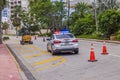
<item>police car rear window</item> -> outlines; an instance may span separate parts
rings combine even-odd
[[[71,34],[58,34],[60,35],[56,35],[57,40],[58,39],[67,38],[73,38],[75,37]]]

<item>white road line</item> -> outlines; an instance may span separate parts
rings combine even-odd
[[[110,55],[115,57],[119,57],[120,59],[120,56],[119,55],[109,54]]]

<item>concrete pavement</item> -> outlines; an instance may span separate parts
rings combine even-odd
[[[15,70],[12,69],[11,68],[14,63],[16,65],[16,63],[13,57],[11,58],[10,57],[8,58],[6,57],[8,56],[12,55],[11,54],[7,48],[5,44],[8,44],[8,43],[13,45],[14,46],[12,43],[17,43],[17,45],[19,40],[20,40],[19,36],[18,38],[14,37],[9,38],[12,39],[7,41],[8,42],[4,42],[6,43],[1,45],[0,49],[4,49],[3,50],[3,52],[2,51],[2,50],[0,50],[0,54],[1,54],[0,57],[3,57],[1,58],[0,59],[0,64],[3,66],[0,66],[0,76],[0,80],[27,80],[27,79],[24,78],[24,79],[23,78],[21,79],[21,74],[20,76],[19,68],[17,66],[13,67],[14,69]],[[6,62],[1,59],[4,58],[4,59],[8,61],[7,66],[9,68],[4,67],[5,65],[4,66],[1,64],[6,64],[4,63]],[[105,42],[119,43],[120,43],[119,41],[112,41],[108,40]],[[5,76],[6,76],[8,77],[3,77],[3,79],[1,76],[4,76],[3,74],[4,73],[6,72],[6,75]],[[7,51],[6,54],[7,52],[7,56],[5,54],[4,55],[4,57],[3,54],[2,53],[5,53],[5,51]],[[94,40],[97,41],[104,41],[102,40]],[[32,79],[28,79],[31,80],[36,80],[34,78]],[[12,61],[9,60],[9,58],[12,59]],[[26,54],[28,51],[29,50],[26,50]],[[30,78],[31,78],[31,76],[27,76]],[[11,69],[11,70],[10,72],[9,69]],[[24,48],[23,45],[22,48]],[[6,48],[7,50],[5,50]],[[22,50],[21,51],[22,53]],[[11,63],[13,64],[10,64]]]

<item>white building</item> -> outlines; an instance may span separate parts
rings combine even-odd
[[[3,22],[8,22],[8,8],[4,8],[2,11],[2,22],[5,23]]]
[[[16,5],[21,6],[24,10],[28,11],[29,8],[28,7],[29,3],[28,0],[8,0],[8,22],[10,26],[9,25],[9,30],[14,30],[15,28],[12,24],[11,17],[13,14],[14,10],[16,6]]]
[[[24,10],[28,11],[29,9],[29,1],[27,0],[21,0],[21,6]]]
[[[14,11],[12,10],[14,10],[16,5],[21,6],[24,10],[28,11],[29,8],[28,7],[29,3],[28,0],[6,0],[7,2],[7,8],[4,9],[2,13],[2,22],[8,22],[9,26],[8,30],[8,34],[15,34],[16,32],[15,28],[12,24],[11,17],[12,16]]]

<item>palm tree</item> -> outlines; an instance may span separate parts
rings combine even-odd
[[[6,2],[6,0],[0,0],[0,44],[2,44],[2,33],[1,22],[2,14],[2,10]]]
[[[29,2],[29,6],[31,7],[32,6],[40,0],[28,0]]]
[[[91,8],[90,10],[91,6],[84,2],[81,2],[77,4],[75,8],[75,12],[80,16],[78,17],[84,17],[84,15],[90,13],[91,12]]]
[[[108,9],[118,9],[119,7],[117,3],[117,0],[97,0],[98,8],[99,6],[99,11],[102,12]]]

